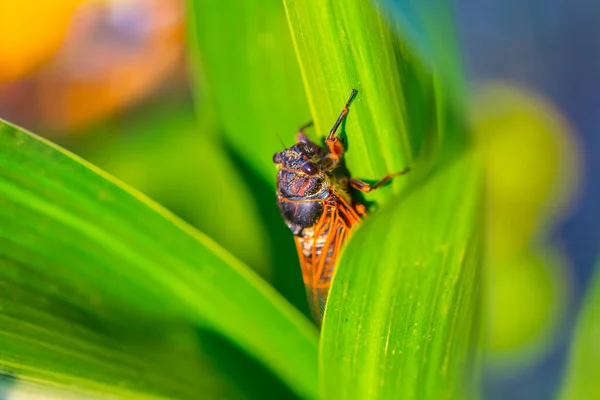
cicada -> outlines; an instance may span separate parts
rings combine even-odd
[[[300,127],[297,133],[297,143],[275,154],[272,160],[278,167],[277,182],[277,196],[279,208],[284,219],[294,236],[309,304],[314,320],[320,325],[323,316],[330,286],[340,252],[347,239],[366,214],[364,206],[353,199],[350,187],[366,193],[378,188],[396,176],[406,173],[408,169],[395,174],[389,174],[372,185],[360,180],[351,178],[342,161],[345,149],[343,142],[336,134],[340,125],[348,113],[350,104],[358,92],[354,88],[344,107],[325,140],[325,149],[311,141],[305,133],[305,129],[312,126],[312,122]]]

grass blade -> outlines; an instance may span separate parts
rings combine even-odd
[[[269,256],[268,236],[259,214],[257,205],[252,201],[252,191],[233,163],[211,134],[214,129],[209,119],[202,118],[198,122],[190,101],[170,100],[166,102],[162,98],[131,114],[122,115],[77,136],[89,138],[77,147],[77,154],[139,190],[195,226],[265,278],[270,277],[272,262]],[[235,235],[230,228],[235,225]]]
[[[357,177],[376,180],[389,173],[403,170],[406,166],[413,166],[417,156],[424,152],[423,145],[431,146],[435,129],[435,110],[431,77],[419,61],[397,40],[396,35],[390,24],[381,17],[378,9],[368,0],[353,0],[343,3],[332,1],[294,1],[284,0],[290,26],[309,99],[311,110],[319,137],[326,136],[340,112],[351,88],[357,88],[359,93],[348,117],[346,125],[348,149],[346,160],[350,171]],[[401,188],[410,178],[396,181],[390,187],[374,193],[372,198],[378,200]]]
[[[320,366],[320,387],[324,398],[350,399],[357,398],[381,399],[396,398],[401,393],[403,399],[448,399],[465,398],[464,382],[477,380],[466,373],[473,361],[472,347],[478,336],[476,320],[478,298],[481,236],[481,176],[478,165],[472,156],[466,156],[441,170],[423,184],[370,217],[351,239],[339,265],[332,287],[323,326]]]
[[[156,204],[118,182],[82,160],[47,142],[6,123],[0,122],[0,262],[0,278],[9,288],[21,286],[102,319],[125,321],[148,321],[189,319],[223,335],[269,368],[301,396],[316,398],[316,332],[309,322],[250,270],[223,250],[211,240],[182,222]],[[44,367],[37,358],[26,358],[20,351],[0,358],[20,363],[23,370],[35,371]],[[73,366],[70,373],[86,376],[84,369]],[[54,353],[48,348],[44,360],[49,361]],[[14,302],[16,292],[6,292]],[[30,322],[45,325],[42,319]],[[39,342],[37,348],[44,349],[44,342]],[[11,348],[0,346],[0,353]],[[26,320],[23,329],[29,329]]]
[[[167,398],[196,399],[199,393],[209,394],[216,398],[224,396],[240,397],[236,390],[226,385],[223,379],[214,372],[198,352],[192,329],[182,324],[176,326],[160,318],[154,322],[137,320],[138,326],[133,326],[131,321],[120,321],[119,330],[113,329],[115,320],[110,323],[91,314],[92,309],[76,304],[70,304],[23,284],[17,284],[2,276],[0,280],[2,311],[0,315],[0,394],[4,392],[12,398],[23,398],[31,392],[42,392],[46,398],[134,398],[149,399]],[[11,268],[4,260],[1,268]],[[172,369],[175,364],[178,368],[176,372]]]
[[[273,190],[275,186],[275,171],[272,161],[273,154],[283,148],[280,139],[290,146],[296,129],[310,119],[301,79],[283,7],[280,0],[248,1],[227,0],[216,2],[197,0],[188,0],[190,50],[193,57],[193,75],[196,82],[196,96],[198,100],[211,101],[223,136],[236,154],[266,181]]]
[[[272,162],[273,154],[293,142],[296,129],[311,118],[308,108],[283,6],[280,0],[248,1],[227,0],[219,2],[187,0],[189,45],[192,62],[191,69],[198,108],[211,109],[211,113],[198,114],[201,119],[213,117],[219,133],[218,138],[225,146],[251,188],[265,225],[268,230],[273,261],[271,282],[289,301],[308,314],[308,309],[293,240],[279,213],[275,198],[276,171]]]
[[[583,302],[571,347],[570,360],[561,394],[559,398],[563,400],[570,400],[600,398],[600,382],[598,378],[598,372],[600,368],[600,262],[596,264],[596,275]]]
[[[377,0],[385,7],[386,11],[392,13],[395,27],[402,37],[434,73],[438,107],[456,110],[461,113],[465,113],[465,85],[461,63],[454,16],[451,2],[447,0]]]

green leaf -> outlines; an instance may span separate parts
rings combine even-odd
[[[268,367],[298,394],[307,398],[316,398],[316,332],[309,322],[250,270],[209,239],[140,194],[126,187],[93,166],[45,141],[0,121],[0,281],[3,285],[0,313],[5,320],[0,326],[0,365],[35,380],[58,382],[66,386],[76,378],[78,382],[93,381],[103,385],[118,385],[124,389],[135,390],[139,386],[132,380],[119,380],[122,370],[118,368],[108,372],[108,364],[100,367],[101,359],[110,358],[113,365],[126,367],[119,357],[127,357],[118,348],[107,350],[108,342],[95,337],[105,321],[121,335],[130,330],[151,332],[190,321],[224,336]],[[164,373],[164,381],[175,379],[181,374],[180,368],[167,368],[166,364],[158,370]],[[148,377],[148,393],[160,393],[161,380]],[[198,398],[202,392],[191,389],[187,398]],[[132,371],[141,381],[146,378],[133,366]],[[88,370],[88,366],[95,363],[97,368]]]
[[[417,53],[421,60],[427,64],[434,72],[434,77],[437,94],[442,95],[437,98],[438,107],[445,108],[453,108],[461,113],[465,112],[465,86],[453,12],[453,3],[448,0],[378,0],[385,10],[386,14],[391,14],[394,22],[394,27],[410,48]]]
[[[352,88],[358,89],[359,93],[353,104],[345,125],[348,148],[346,155],[347,165],[354,176],[375,181],[387,174],[400,171],[407,167],[414,167],[416,158],[428,154],[436,145],[436,132],[444,132],[441,126],[436,126],[436,114],[431,74],[398,39],[390,21],[382,18],[379,10],[369,0],[352,0],[343,3],[330,0],[324,1],[294,1],[284,0],[290,26],[309,99],[310,108],[315,121],[316,131],[320,137],[326,136],[341,110]],[[397,179],[388,187],[374,193],[369,197],[378,201],[392,193],[397,193],[409,181],[426,172],[425,163],[422,168],[414,168],[417,172],[407,179]]]
[[[352,237],[343,255],[334,279],[324,320],[321,345],[320,387],[324,398],[349,399],[361,398],[376,399],[396,399],[400,393],[403,399],[450,399],[465,398],[472,387],[463,387],[466,382],[478,383],[469,368],[474,366],[473,350],[478,339],[477,310],[480,283],[482,190],[480,166],[472,155],[465,155],[459,160],[440,169],[421,185],[392,200],[381,211],[370,216]]]
[[[254,201],[258,206],[271,241],[273,285],[294,304],[308,314],[308,309],[293,238],[278,210],[275,197],[276,170],[272,160],[273,154],[294,142],[297,128],[311,119],[292,40],[281,0],[249,1],[226,0],[220,1],[187,0],[189,49],[199,119],[214,118],[219,141],[224,143],[226,149],[251,187]]]
[[[598,378],[598,373],[600,369],[600,259],[596,264],[595,277],[590,286],[583,302],[571,347],[568,367],[560,398],[564,400],[571,400],[600,398],[600,382]]]
[[[73,141],[69,143],[81,156],[144,193],[180,216],[217,242],[264,277],[270,277],[272,262],[270,258],[267,230],[262,223],[256,202],[252,198],[251,189],[221,146],[215,141],[210,132],[214,128],[208,118],[196,120],[191,101],[171,100],[165,103],[161,97],[159,104],[146,105],[134,113],[114,117],[91,131],[78,133],[77,137],[85,137],[85,145]],[[235,225],[235,232],[230,228]]]
[[[550,352],[556,346],[569,304],[571,281],[568,271],[568,265],[558,246],[536,246],[510,258],[500,259],[492,259],[488,248],[488,258],[484,273],[485,311],[485,359],[487,370],[500,374],[518,375],[531,368]],[[487,189],[490,181],[486,180]],[[487,196],[488,204],[492,204]],[[487,235],[488,243],[491,237]]]
[[[43,393],[44,398],[104,398],[108,397],[152,399],[164,398],[196,399],[199,393],[209,394],[215,398],[224,397],[243,398],[236,388],[229,384],[212,369],[199,351],[194,332],[183,324],[175,325],[171,321],[157,320],[153,323],[137,319],[138,326],[132,326],[130,321],[120,321],[119,330],[113,330],[112,325],[92,314],[92,310],[73,304],[22,283],[16,283],[4,277],[0,279],[0,304],[2,308],[0,316],[0,395],[4,392],[12,398],[24,398],[33,392]],[[56,282],[43,279],[43,283],[56,286]],[[2,268],[10,268],[9,264],[2,262]],[[177,366],[177,372],[172,371],[173,366]],[[40,277],[28,275],[31,279]]]
[[[272,162],[273,153],[282,149],[281,140],[289,145],[294,139],[295,130],[310,119],[300,73],[281,0],[249,1],[226,0],[217,2],[197,0],[188,0],[189,32],[190,47],[193,60],[193,73],[196,83],[196,97],[199,102],[207,98],[214,106],[217,123],[228,143],[238,156],[269,183],[271,189],[275,188],[275,169]]]

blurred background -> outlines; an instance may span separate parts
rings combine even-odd
[[[559,149],[567,157],[566,153],[571,151],[576,165],[571,178],[573,185],[567,191],[572,197],[543,229],[534,239],[534,245],[544,247],[558,275],[562,277],[555,294],[546,293],[547,299],[558,298],[563,305],[550,316],[556,320],[549,337],[531,337],[532,347],[547,340],[542,351],[531,354],[525,368],[519,368],[509,362],[504,367],[490,362],[486,380],[486,392],[489,399],[548,399],[560,385],[576,315],[591,278],[600,246],[600,226],[596,223],[600,218],[600,179],[600,160],[597,156],[600,150],[600,115],[596,98],[600,88],[597,72],[600,68],[600,27],[597,23],[600,7],[600,3],[583,0],[567,1],[558,0],[521,2],[516,0],[497,1],[485,0],[457,0],[455,10],[466,73],[471,85],[478,85],[491,80],[509,82],[520,89],[536,96],[552,108],[554,116],[546,116],[546,121],[554,121],[557,113],[562,122],[553,124],[568,143],[563,143]],[[549,147],[538,143],[526,149],[518,148],[516,155],[525,150],[537,163],[527,164],[532,168],[519,171],[524,176],[536,173],[535,169],[543,169],[540,154]],[[509,313],[517,313],[531,305],[535,305],[537,301],[526,296],[505,303],[517,306]],[[533,293],[536,285],[543,285],[543,280],[532,274],[531,287],[522,288],[523,293]],[[511,295],[511,289],[522,285],[507,278],[507,296]],[[536,319],[536,315],[523,315],[522,325],[526,325]],[[573,166],[556,165],[556,171],[565,171]],[[511,328],[518,337],[519,325]],[[501,350],[503,344],[498,344],[495,350]],[[560,126],[566,122],[568,129]],[[512,294],[519,295],[517,289]]]
[[[600,114],[593,98],[600,90],[600,29],[595,17],[600,11],[599,3],[584,1],[455,0],[454,13],[471,102],[471,120],[477,138],[488,145],[489,250],[486,262],[485,332],[485,399],[548,399],[560,384],[577,311],[591,276],[600,241],[599,183],[600,161],[594,154],[600,153]],[[272,282],[292,302],[305,309],[299,273],[281,275],[264,267],[265,254],[277,255],[267,232],[240,242],[218,219],[220,213],[237,211],[200,207],[234,188],[237,197],[252,199],[251,188],[230,154],[213,144],[210,111],[194,102],[186,66],[185,4],[183,0],[124,0],[104,1],[64,0],[53,2],[0,2],[0,117],[53,140],[137,188],[211,236]],[[261,215],[240,209],[239,216],[250,233],[262,229]],[[24,21],[38,29],[22,31]],[[302,121],[290,121],[290,132]]]

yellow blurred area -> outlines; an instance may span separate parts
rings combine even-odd
[[[74,13],[85,0],[54,0],[50,1],[40,0],[0,0],[0,83],[20,77],[50,58],[63,43],[70,23]]]
[[[92,5],[80,16],[73,29],[66,47],[66,54],[61,54],[53,65],[45,71],[39,86],[43,116],[51,126],[61,129],[75,128],[91,123],[121,110],[150,93],[178,63],[183,52],[183,40],[184,36],[183,13],[181,2],[169,0],[129,0]],[[145,30],[141,26],[131,49],[116,43],[95,40],[93,27],[103,23],[103,14],[119,12],[119,7],[130,7],[140,14],[146,17],[146,21],[135,21],[141,24],[147,22],[151,28]],[[80,62],[72,57],[69,53],[87,58],[85,63]],[[75,73],[65,73],[65,70],[75,71]],[[87,49],[91,53],[85,55]]]
[[[30,122],[43,126],[46,132],[71,133],[126,109],[147,96],[179,68],[183,72],[182,60],[185,31],[182,0],[80,0],[24,1],[0,0],[0,42],[0,84],[0,103],[13,112],[6,116],[14,121],[35,129]]]
[[[576,148],[571,131],[558,110],[534,94],[504,84],[492,84],[485,87],[476,98],[476,108],[474,114],[474,124],[477,138],[485,149],[487,191],[490,209],[489,231],[490,247],[494,259],[510,258],[521,251],[537,233],[547,231],[549,223],[558,218],[574,195],[579,172]]]
[[[499,83],[494,83],[484,87],[475,98],[473,113],[473,126],[485,165],[487,206],[486,237],[487,242],[485,280],[486,327],[485,344],[488,362],[493,365],[514,367],[530,365],[552,347],[569,300],[570,284],[568,264],[554,245],[545,243],[553,223],[563,214],[576,192],[579,173],[578,154],[571,130],[559,111],[540,97],[521,88]]]
[[[567,305],[570,278],[565,267],[566,262],[558,251],[546,247],[528,250],[514,259],[495,263],[486,270],[487,304],[486,312],[488,361],[497,366],[507,363],[512,369],[515,364],[524,369],[546,352],[552,345],[558,333],[557,328],[563,318]]]

